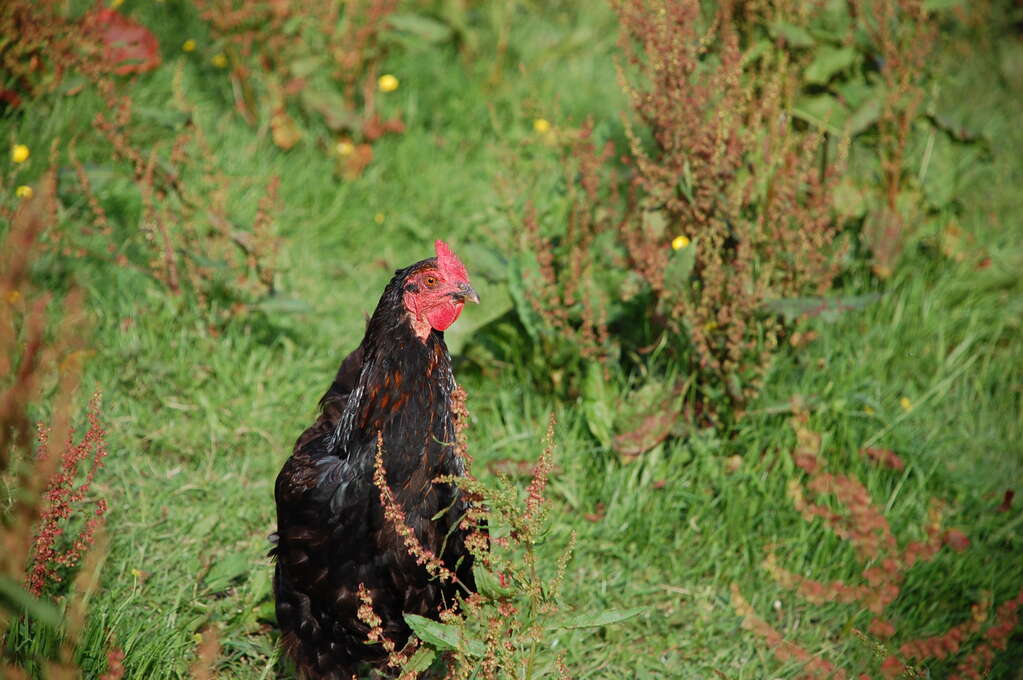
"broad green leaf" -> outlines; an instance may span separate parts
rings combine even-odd
[[[204,537],[214,529],[220,521],[221,517],[216,513],[209,513],[191,525],[189,532],[193,537],[200,538]]]
[[[614,413],[610,403],[610,396],[604,378],[602,363],[594,361],[589,361],[582,388],[582,406],[587,425],[594,437],[605,447],[609,447],[612,442]]]
[[[858,295],[841,298],[813,297],[797,298],[785,298],[772,300],[763,304],[763,308],[770,313],[783,315],[790,322],[800,317],[815,317],[820,316],[823,320],[832,321],[838,318],[842,313],[863,308],[881,298],[879,294]]]
[[[148,121],[173,129],[178,129],[187,123],[192,118],[188,114],[166,107],[150,107],[138,106],[132,108],[132,113],[139,118]]]
[[[507,597],[511,592],[511,590],[502,586],[499,580],[492,572],[478,564],[473,565],[473,573],[477,589],[482,596],[497,599],[503,597]]]
[[[0,575],[0,608],[16,613],[23,613],[33,619],[53,628],[59,628],[62,621],[61,611],[52,603],[35,597],[19,583],[4,575]]]
[[[328,89],[322,89],[311,87],[305,87],[300,94],[300,102],[305,110],[320,114],[329,128],[335,132],[344,129],[356,129],[360,123],[358,115],[350,111],[344,99],[338,92]]]
[[[231,582],[247,573],[250,569],[249,561],[251,556],[246,553],[233,553],[219,560],[210,570],[207,574],[205,580],[207,587],[214,592],[225,590]]]
[[[405,677],[409,673],[419,673],[427,670],[436,658],[436,654],[432,648],[426,647],[420,647],[404,665],[401,672],[401,677]]]
[[[452,39],[454,33],[451,27],[446,24],[424,15],[412,13],[400,13],[389,16],[388,22],[392,28],[419,38],[429,43],[437,44],[446,42]]]
[[[881,112],[882,102],[880,96],[874,96],[864,101],[852,114],[847,120],[845,126],[846,133],[850,136],[854,136],[872,126],[878,119]]]
[[[814,60],[807,68],[803,76],[808,83],[821,85],[825,84],[836,74],[852,65],[856,57],[856,51],[850,47],[837,47],[825,46],[818,51]]]
[[[486,647],[481,641],[463,636],[461,627],[450,624],[446,624],[414,614],[405,613],[404,619],[417,637],[441,651],[458,650],[471,656],[483,656],[486,652]]]
[[[633,608],[609,610],[597,613],[584,614],[558,620],[550,624],[547,628],[558,629],[573,629],[597,627],[612,625],[636,616],[646,611],[647,607],[637,607]]]
[[[511,298],[516,314],[524,329],[535,342],[539,339],[539,331],[537,325],[537,316],[527,297],[525,276],[527,269],[535,267],[535,262],[530,262],[532,256],[527,253],[523,253],[516,257],[509,257],[507,282],[508,286],[508,293]]]
[[[841,135],[849,115],[848,111],[834,96],[827,94],[802,96],[795,104],[792,110],[794,116],[814,125],[825,129],[837,135]]]
[[[770,52],[772,48],[772,43],[765,39],[758,41],[751,46],[743,53],[741,62],[744,67],[754,62],[762,56]]]
[[[769,32],[774,39],[781,38],[785,40],[790,46],[798,48],[806,48],[814,46],[816,42],[810,33],[803,27],[784,21],[778,21],[772,22],[769,26]]]
[[[879,86],[870,82],[865,78],[859,77],[855,77],[845,81],[841,81],[834,84],[834,90],[841,102],[851,110],[855,110],[871,97],[880,97],[880,90]]]
[[[675,292],[684,293],[689,290],[689,280],[695,263],[695,259],[698,243],[693,241],[673,252],[669,258],[664,271],[665,279],[665,284]]]
[[[289,68],[292,75],[297,78],[306,78],[311,75],[321,67],[324,63],[323,57],[319,56],[311,56],[295,60],[289,64]]]
[[[313,307],[303,300],[299,298],[280,294],[276,294],[271,296],[266,297],[259,301],[248,306],[249,309],[268,313],[299,314],[310,313],[314,311]]]

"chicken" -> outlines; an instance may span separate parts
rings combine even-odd
[[[275,488],[278,524],[276,536],[274,587],[277,617],[284,649],[294,659],[302,676],[311,680],[347,680],[366,666],[380,667],[387,657],[380,644],[368,644],[369,627],[358,618],[360,585],[368,591],[385,636],[401,649],[411,633],[402,616],[405,612],[436,618],[440,609],[453,605],[456,594],[474,592],[473,560],[464,543],[468,532],[461,520],[470,506],[454,485],[433,482],[439,476],[465,474],[464,462],[455,450],[455,419],[450,398],[456,386],[443,332],[457,319],[466,301],[480,302],[463,265],[442,240],[435,242],[436,256],[397,271],[385,289],[358,348],[344,359],[331,386],[321,400],[321,415],[300,437],[278,476]],[[439,558],[457,577],[446,582],[431,576],[413,557],[385,513],[373,477],[379,432],[387,483],[420,544]]]

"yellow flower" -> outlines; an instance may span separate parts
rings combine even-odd
[[[21,185],[16,188],[15,193],[17,197],[25,199],[30,199],[33,195],[33,190],[31,186]]]
[[[211,58],[211,63],[215,66],[219,68],[225,68],[228,62],[227,57],[222,53],[218,53]]]
[[[678,235],[672,240],[671,245],[672,249],[677,251],[681,249],[685,248],[690,245],[690,239],[684,235]]]
[[[716,321],[710,321],[703,325],[703,330],[708,333],[715,330],[719,327]]]
[[[111,0],[110,5],[110,7],[114,8],[118,7],[123,4],[124,0]]]
[[[911,400],[907,397],[904,396],[900,398],[899,403],[902,409],[907,412],[911,410],[913,406]]]
[[[551,123],[547,120],[543,118],[536,118],[533,123],[533,128],[535,132],[540,134],[544,134],[548,133],[551,129]]]
[[[8,303],[12,304],[16,304],[21,298],[20,292],[16,290],[13,290],[8,293],[7,298]]]
[[[186,52],[191,52],[195,50],[197,45],[195,39],[187,39],[182,45],[182,50]]]
[[[378,80],[378,84],[379,90],[386,93],[395,91],[399,86],[399,81],[393,74],[383,74]]]
[[[374,221],[376,224],[380,224],[384,223],[385,217],[383,213],[377,213],[374,217]]]
[[[347,140],[342,140],[337,143],[335,148],[338,154],[344,157],[352,155],[355,151],[355,147],[351,141]]]
[[[14,144],[11,149],[11,161],[18,164],[22,163],[28,159],[30,155],[30,150],[26,145],[20,144]]]
[[[873,415],[875,414],[875,410],[871,407],[869,406],[865,406],[863,410],[865,414],[869,415]]]

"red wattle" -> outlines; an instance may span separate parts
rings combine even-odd
[[[438,305],[429,310],[426,315],[431,327],[439,331],[443,331],[453,324],[458,317],[464,305],[460,302],[455,303]]]

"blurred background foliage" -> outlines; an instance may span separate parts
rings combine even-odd
[[[469,443],[483,483],[499,477],[506,511],[528,480],[548,411],[558,412],[559,457],[550,469],[549,523],[528,547],[538,573],[520,582],[515,601],[562,608],[571,625],[540,635],[541,606],[523,604],[517,659],[535,675],[699,677],[950,675],[1008,677],[1019,667],[1020,510],[1011,503],[1021,478],[1023,325],[1019,128],[1023,59],[1019,2],[912,0],[534,2],[530,0],[161,1],[7,0],[0,9],[0,120],[10,151],[0,170],[0,232],[6,240],[0,291],[0,405],[2,480],[5,542],[14,547],[2,569],[5,674],[95,677],[288,677],[275,651],[269,577],[262,538],[272,527],[271,479],[337,362],[360,338],[364,319],[390,271],[420,257],[437,236],[453,241],[485,300],[446,334],[475,415]],[[30,434],[36,421],[51,422],[62,456],[41,456]],[[499,589],[466,630],[484,630],[512,595]],[[431,649],[457,654],[470,674],[480,649],[435,638]],[[882,607],[859,596],[857,582],[890,589]],[[882,553],[862,552],[869,533],[900,539]],[[86,394],[104,392],[85,429]],[[32,587],[32,573],[60,576],[43,590]],[[553,577],[559,598],[532,590]]]

